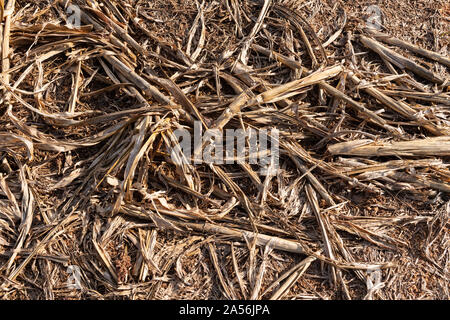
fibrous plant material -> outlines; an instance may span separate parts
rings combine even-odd
[[[0,1],[1,74],[0,79],[0,297],[4,299],[117,299],[218,298],[237,299],[343,299],[449,298],[448,281],[449,244],[448,240],[450,132],[448,78],[448,50],[437,32],[434,47],[422,48],[408,40],[368,28],[357,5],[332,1],[229,0],[211,1],[69,0],[32,3],[20,0]],[[414,273],[429,279],[424,292],[403,287]]]
[[[329,152],[334,155],[342,154],[360,156],[392,156],[396,155],[401,156],[410,156],[414,157],[423,156],[450,156],[450,137],[446,136],[442,137],[397,142],[386,144],[378,145],[369,140],[355,140],[333,145],[328,148]]]

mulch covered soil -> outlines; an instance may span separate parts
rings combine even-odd
[[[450,6],[446,1],[248,0],[120,0],[0,0],[1,75],[0,80],[0,298],[9,299],[449,299],[450,131]],[[263,153],[248,136],[243,140],[244,156],[228,152],[226,162],[193,162],[189,155],[173,156],[180,130],[193,134],[197,128],[223,133],[235,128],[268,135],[272,151],[278,147],[278,164],[249,161]],[[193,156],[214,148],[214,138],[192,145]]]

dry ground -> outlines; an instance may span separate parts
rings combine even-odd
[[[0,0],[4,5],[0,115],[0,298],[8,299],[449,299],[449,257],[450,172],[447,166],[450,154],[449,66],[395,46],[388,46],[439,79],[435,82],[385,61],[360,39],[372,36],[364,30],[369,15],[365,8],[376,3],[382,11],[383,32],[449,59],[450,7],[446,1],[277,1],[227,0],[207,1],[79,0],[70,2],[81,7],[84,15],[81,29],[67,29],[67,1],[44,0],[39,2]],[[274,176],[259,176],[256,166],[234,165],[178,166],[168,159],[166,146],[171,147],[172,131],[180,127],[192,128],[192,120],[202,120],[205,127],[236,128],[280,128],[280,171]],[[373,144],[408,143],[408,152],[381,154],[362,147],[342,151],[342,143],[348,143],[369,138]],[[370,94],[370,87],[389,96],[404,112],[392,109]],[[71,266],[79,271],[81,288],[69,288]],[[297,87],[276,94],[272,89],[296,81]],[[257,25],[265,3],[269,6],[259,29]],[[350,80],[352,72],[365,82],[357,85]],[[311,75],[323,78],[309,83]],[[235,109],[240,97],[245,101]]]

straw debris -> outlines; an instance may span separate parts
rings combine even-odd
[[[444,1],[381,1],[383,31],[368,29],[363,2],[345,1],[217,0],[213,1],[67,0],[21,1],[1,0],[0,153],[0,298],[9,299],[448,299],[449,264],[450,120],[448,9]],[[223,163],[196,162],[196,157],[212,150],[213,138],[192,145],[192,155],[170,153],[178,147],[180,129],[190,132],[213,130],[223,135],[230,129],[269,135],[279,148],[279,166],[251,162],[252,156],[263,155],[248,135],[242,140],[245,156],[240,156],[236,144]],[[433,35],[417,39],[413,37],[425,30]],[[398,21],[407,21],[412,29],[400,27]],[[422,15],[411,15],[413,4]]]

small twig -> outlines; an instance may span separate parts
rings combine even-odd
[[[428,80],[438,84],[443,84],[445,81],[434,74],[430,71],[419,65],[413,61],[399,54],[392,50],[385,47],[375,40],[369,38],[365,36],[361,35],[360,39],[363,45],[368,48],[379,54],[379,55],[387,60],[401,69],[407,69],[420,76]]]

